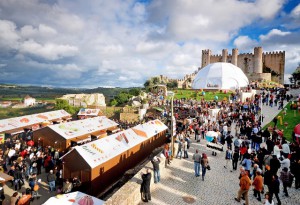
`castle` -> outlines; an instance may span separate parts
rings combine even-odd
[[[285,84],[284,83],[285,51],[275,52],[269,52],[263,53],[262,47],[254,47],[254,54],[250,53],[246,53],[238,54],[238,49],[232,49],[232,55],[228,55],[227,49],[222,49],[222,55],[212,55],[211,50],[202,50],[202,64],[201,69],[211,63],[220,62],[224,62],[231,63],[236,66],[242,69],[250,81],[257,80],[267,80],[276,82],[281,84]]]
[[[159,78],[160,82],[168,83],[173,81],[177,82],[179,88],[190,88],[193,81],[198,71],[211,63],[222,62],[232,63],[234,65],[242,69],[250,81],[258,80],[259,81],[264,80],[273,81],[284,85],[285,51],[275,52],[269,52],[263,53],[262,47],[254,47],[254,53],[243,53],[239,54],[237,48],[232,49],[232,55],[228,54],[228,49],[222,49],[222,55],[212,55],[212,50],[202,50],[202,61],[201,68],[191,74],[188,74],[183,77],[183,79],[169,79],[168,77],[161,75]]]

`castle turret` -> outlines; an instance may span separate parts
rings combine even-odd
[[[227,49],[223,49],[222,52],[222,62],[227,62],[228,50]]]
[[[231,63],[236,66],[237,66],[238,58],[238,50],[239,49],[235,48],[233,49],[232,50],[232,58]]]
[[[261,73],[263,72],[262,59],[262,47],[255,47],[254,50],[254,67],[253,72],[256,73]]]
[[[202,68],[210,64],[210,62],[211,50],[207,49],[209,50],[202,50],[202,64],[201,68]]]

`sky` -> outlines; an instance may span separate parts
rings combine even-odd
[[[275,51],[285,51],[286,58],[285,71],[285,79],[294,72],[300,62],[300,0],[0,0],[0,83],[62,87],[92,88],[99,87],[141,87],[149,77],[161,75],[180,79],[201,67],[201,57],[203,49],[211,49],[213,54],[221,54],[223,48],[227,48],[230,55],[232,48],[238,48],[240,53],[253,52],[253,47],[262,46],[264,52]]]

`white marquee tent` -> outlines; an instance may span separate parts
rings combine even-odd
[[[217,63],[213,63],[206,66],[199,71],[196,76],[192,84],[192,88],[195,89],[223,89],[230,90],[245,87],[249,84],[248,78],[247,77],[240,68],[230,63],[223,63],[219,62]]]

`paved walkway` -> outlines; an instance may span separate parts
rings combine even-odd
[[[194,136],[191,136],[192,142],[189,152],[189,159],[174,159],[163,175],[160,183],[154,185],[151,191],[152,197],[152,201],[147,204],[157,204],[161,205],[165,204],[180,205],[190,204],[213,205],[235,205],[242,204],[234,200],[237,194],[239,187],[239,170],[231,172],[231,164],[226,170],[224,167],[225,163],[225,152],[221,152],[216,156],[212,156],[211,151],[206,148],[206,140],[202,139],[200,143],[195,142]],[[194,164],[192,158],[193,153],[195,153],[195,149],[199,149],[200,153],[205,152],[208,156],[211,170],[206,172],[206,176],[203,182],[200,177],[194,177]],[[293,187],[288,189],[290,197],[283,196],[283,188],[281,183],[281,191],[279,195],[282,203],[282,205],[299,205],[300,201],[300,189],[297,190]],[[272,120],[279,112],[278,108],[263,106],[263,114],[266,116],[264,122],[266,124]],[[258,201],[253,195],[252,189],[249,193],[249,200],[251,205],[260,205],[264,203]],[[277,201],[274,195],[274,201],[277,205]],[[265,199],[263,195],[261,199]]]

